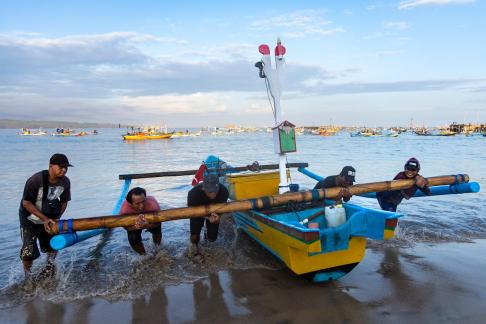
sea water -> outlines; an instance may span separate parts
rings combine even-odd
[[[223,219],[218,240],[213,244],[202,243],[204,260],[198,263],[186,256],[189,237],[189,220],[180,220],[163,224],[163,242],[160,250],[153,247],[149,233],[142,234],[149,254],[141,258],[129,248],[125,230],[116,229],[103,236],[96,237],[61,251],[56,261],[57,271],[55,279],[28,293],[22,290],[23,273],[19,253],[21,245],[18,216],[18,209],[25,182],[31,175],[48,167],[49,157],[54,153],[65,153],[74,167],[69,168],[67,175],[71,181],[72,198],[63,218],[74,218],[109,215],[115,205],[124,182],[117,179],[119,174],[185,170],[197,169],[208,154],[219,156],[233,166],[243,166],[257,161],[261,164],[277,163],[271,133],[241,133],[237,135],[188,137],[166,140],[123,142],[120,129],[100,129],[99,134],[81,137],[19,136],[15,130],[0,130],[0,200],[0,222],[2,230],[0,237],[0,308],[12,306],[37,297],[56,302],[75,300],[89,296],[100,296],[107,299],[128,298],[146,293],[158,286],[193,281],[215,271],[228,269],[261,268],[279,269],[284,266],[246,236],[236,231],[230,219]],[[355,167],[357,183],[391,180],[402,169],[406,160],[414,155],[422,164],[421,175],[432,176],[466,173],[486,189],[486,136],[421,137],[405,133],[396,138],[382,137],[350,137],[348,133],[342,132],[335,136],[327,137],[304,135],[297,137],[297,152],[288,155],[288,162],[308,162],[310,170],[322,176],[337,174],[345,164]],[[467,241],[477,238],[486,238],[486,193],[454,195],[420,198],[404,201],[398,209],[407,216],[400,220],[396,239],[386,244],[413,244],[417,242],[434,242]],[[149,195],[155,196],[163,208],[185,207],[192,176],[133,180],[132,185],[144,187]],[[305,188],[313,188],[315,181],[292,170],[292,181]],[[373,208],[380,208],[374,199],[355,197],[350,202]],[[45,260],[43,255],[34,265],[33,272],[40,272]]]

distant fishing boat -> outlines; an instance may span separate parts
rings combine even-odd
[[[43,136],[47,134],[47,133],[40,128],[37,130],[33,130],[25,128],[22,128],[19,134],[22,136]]]
[[[415,130],[414,133],[419,136],[432,136],[432,135],[426,128],[422,128],[422,129]]]
[[[455,132],[448,130],[442,130],[437,134],[434,136],[455,136],[456,134]]]
[[[351,137],[369,137],[378,136],[382,136],[382,134],[381,132],[370,129],[364,129],[350,134]]]
[[[146,140],[165,139],[169,139],[172,137],[173,133],[148,133],[143,132],[139,133],[128,133],[124,135],[122,135],[124,141],[125,140]]]
[[[65,137],[74,136],[76,135],[75,131],[71,129],[67,128],[57,128],[55,132],[50,135],[54,136]]]

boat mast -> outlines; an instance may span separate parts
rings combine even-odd
[[[285,66],[285,61],[284,57],[286,50],[279,38],[275,50],[275,59],[276,69],[272,69],[269,46],[265,44],[259,46],[259,52],[263,55],[261,63],[263,63],[263,67],[256,65],[263,70],[264,74],[263,76],[266,80],[268,90],[273,100],[274,127],[278,126],[283,122],[280,101],[282,91],[281,87]],[[289,191],[289,185],[287,181],[286,164],[286,153],[277,153],[279,157],[279,169],[280,175],[279,194]],[[278,151],[277,146],[274,150]]]

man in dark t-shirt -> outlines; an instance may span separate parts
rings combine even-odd
[[[324,179],[319,181],[313,189],[324,189],[328,188],[341,187],[343,188],[340,193],[336,200],[339,201],[342,199],[346,202],[349,201],[352,196],[347,187],[352,185],[355,181],[355,177],[356,171],[352,166],[345,166],[342,170],[339,175],[329,176]]]
[[[22,246],[20,254],[26,276],[29,276],[33,260],[37,259],[40,255],[36,240],[38,240],[42,252],[48,253],[48,262],[52,264],[57,253],[49,245],[51,237],[46,230],[55,225],[54,220],[59,219],[66,209],[68,201],[71,200],[70,187],[70,181],[65,175],[69,167],[72,167],[67,158],[64,154],[55,153],[50,159],[48,170],[40,171],[29,178],[26,182],[19,210],[19,218],[21,230]]]
[[[202,183],[197,185],[189,191],[187,201],[188,207],[214,204],[227,202],[229,195],[228,191],[224,186],[220,185],[218,176],[214,174],[207,174]],[[190,254],[196,255],[199,253],[198,246],[200,239],[200,232],[205,223],[206,228],[205,239],[213,243],[217,239],[219,228],[220,215],[212,213],[209,217],[190,218],[190,239],[191,243]]]

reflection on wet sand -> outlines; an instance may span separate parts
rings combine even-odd
[[[209,273],[206,278],[190,283],[163,285],[149,293],[130,300],[107,300],[99,298],[88,298],[64,304],[56,304],[38,298],[21,306],[0,310],[0,322],[41,323],[97,323],[101,322],[132,323],[165,323],[286,322],[372,323],[421,322],[484,322],[486,311],[483,301],[486,297],[486,282],[484,272],[477,271],[477,267],[486,267],[486,260],[476,258],[486,247],[486,241],[480,241],[475,244],[452,244],[433,246],[423,245],[405,249],[386,245],[367,250],[367,258],[349,274],[338,281],[321,284],[309,282],[293,274],[288,270],[267,270],[259,269],[245,270],[233,269]]]
[[[195,321],[198,322],[206,321],[213,322],[225,322],[231,319],[231,317],[226,306],[223,296],[224,291],[220,283],[218,273],[211,273],[207,279],[198,281],[193,284],[193,296],[195,308]]]
[[[65,306],[48,302],[44,303],[45,302],[39,303],[33,302],[35,303],[29,303],[25,305],[26,317],[25,323],[28,324],[46,323],[59,324],[65,322],[63,321],[65,310]]]
[[[168,303],[166,294],[165,293],[165,289],[158,289],[153,292],[147,296],[142,296],[132,301],[132,323],[168,323],[167,311],[167,307]]]

